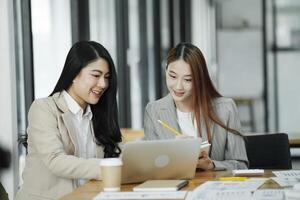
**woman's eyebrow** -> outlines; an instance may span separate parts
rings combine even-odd
[[[101,74],[103,74],[103,71],[96,69],[90,70],[93,72],[97,72]]]
[[[191,77],[193,75],[189,74],[188,75],[184,75],[184,77]]]
[[[173,73],[178,74],[174,71],[172,70],[169,70],[169,73]]]
[[[191,77],[193,75],[189,74],[185,74],[187,75],[183,75],[183,77]],[[174,71],[172,70],[169,70],[169,74],[170,73],[178,74]]]

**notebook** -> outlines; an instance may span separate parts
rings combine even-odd
[[[162,140],[140,141],[128,142],[122,146],[122,159],[123,163],[122,172],[122,183],[136,183],[148,180],[190,179],[194,178],[201,145],[201,138],[191,138],[187,139],[174,139]]]
[[[176,191],[182,188],[188,184],[188,181],[186,180],[149,180],[133,188],[133,191],[141,192],[154,191]]]
[[[203,151],[207,153],[208,156],[210,152],[210,150],[211,145],[212,144],[208,143],[208,141],[204,141],[206,142],[202,142],[201,147],[201,151]]]

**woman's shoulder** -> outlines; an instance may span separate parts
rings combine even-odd
[[[51,110],[56,108],[57,107],[56,104],[55,99],[57,99],[59,95],[59,93],[55,93],[54,95],[46,97],[40,98],[35,99],[31,105],[30,110],[43,109],[47,109]]]
[[[231,104],[229,103],[234,103],[234,100],[233,99],[228,97],[225,97],[221,96],[223,97],[218,97],[213,100],[214,104],[229,104],[227,103]]]
[[[147,104],[146,109],[158,109],[168,107],[171,105],[172,105],[172,96],[171,98],[170,94],[169,94],[164,97],[154,101],[151,101]]]
[[[218,110],[231,110],[235,108],[236,106],[236,105],[233,99],[232,98],[224,97],[218,97],[213,100],[213,107]]]

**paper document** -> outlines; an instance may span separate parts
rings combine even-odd
[[[296,178],[294,177],[300,178],[300,170],[286,170],[282,171],[273,171],[273,175],[274,173],[277,177],[290,178],[288,177],[292,177]]]
[[[258,190],[254,192],[253,196],[253,200],[284,200],[284,190],[276,189],[277,190],[273,189],[265,189],[261,190]]]
[[[160,199],[160,200],[167,199],[176,199],[181,200],[185,199],[186,195],[187,195],[187,191],[178,191],[174,192],[101,192],[96,196],[92,199],[95,200],[111,200],[109,199],[118,200],[128,200],[147,199],[147,200],[151,199],[155,200]]]
[[[258,180],[260,181],[208,181],[196,188],[194,191],[201,188],[203,189],[210,190],[243,190],[254,191],[260,187],[266,181],[262,181]]]
[[[196,195],[190,192],[188,194],[186,198],[186,200],[241,200],[241,197],[243,197],[242,200],[253,200],[252,197],[252,193],[249,191],[233,191],[235,190],[229,191],[229,190],[227,191],[217,191],[203,192]]]
[[[300,183],[300,178],[294,177],[290,177],[286,178],[282,177],[271,177],[272,180],[276,182],[276,183],[282,187],[289,187],[293,186],[298,183]]]
[[[219,199],[226,200],[240,200],[242,195],[243,199],[244,200],[252,199],[252,193],[260,187],[265,181],[208,181],[203,184],[197,187],[196,189],[189,193],[186,199],[189,200],[221,200]]]

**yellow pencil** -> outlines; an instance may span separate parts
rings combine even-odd
[[[246,177],[220,177],[219,180],[222,181],[245,181],[249,179]]]
[[[169,126],[169,125],[164,122],[160,120],[157,120],[161,125],[169,130],[176,135],[182,135],[182,134],[173,128]]]

